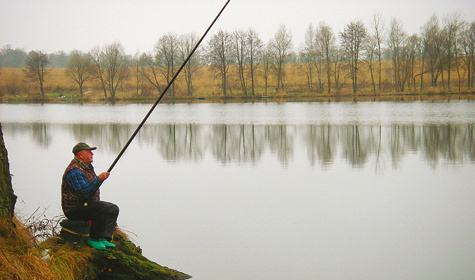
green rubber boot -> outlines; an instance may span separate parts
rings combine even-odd
[[[99,239],[100,242],[106,247],[114,248],[117,246],[114,244],[109,242],[105,239]]]
[[[89,245],[95,249],[100,250],[105,250],[106,248],[106,247],[101,241],[97,240],[88,239],[87,242]]]

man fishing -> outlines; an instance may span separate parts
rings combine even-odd
[[[91,164],[93,161],[93,151],[97,147],[91,147],[85,143],[81,142],[73,147],[74,158],[64,172],[62,184],[62,206],[66,217],[71,220],[78,219],[82,219],[91,220],[90,237],[87,242],[94,248],[103,250],[107,247],[115,247],[114,243],[110,243],[116,226],[116,222],[119,212],[118,206],[109,202],[103,202],[99,200],[99,188],[104,180],[108,178],[109,174],[146,121],[198,47],[231,0],[227,0],[226,4],[223,7],[190,53],[144,118],[127,142],[107,171],[96,175]]]
[[[91,220],[89,239],[87,241],[89,245],[98,250],[103,250],[109,247],[114,248],[115,244],[111,243],[112,236],[115,231],[119,210],[118,206],[110,202],[100,201],[99,192],[100,185],[109,177],[109,172],[103,172],[98,175],[95,174],[92,164],[93,160],[93,151],[97,147],[90,147],[87,143],[80,142],[73,147],[74,158],[66,169],[62,178],[62,208],[66,217],[71,220]]]

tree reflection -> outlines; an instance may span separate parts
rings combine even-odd
[[[146,142],[150,145],[154,145],[156,142],[158,137],[157,149],[162,156],[168,160],[173,161],[188,160],[197,161],[203,158],[205,146],[203,146],[204,140],[201,131],[201,127],[190,124],[184,125],[167,124],[169,125],[157,126],[148,126],[147,129],[154,132],[146,134]]]
[[[313,166],[318,161],[323,165],[321,166],[326,166],[333,162],[335,155],[336,150],[335,143],[337,143],[339,135],[335,132],[339,131],[330,125],[323,125],[313,126],[311,125],[304,128],[302,135],[307,151],[307,155],[311,165]]]
[[[473,161],[473,125],[468,125],[463,128],[459,126],[449,124],[447,125],[427,125],[423,126],[424,145],[423,146],[423,154],[427,161],[435,165],[442,159],[448,160],[450,162],[455,162],[464,158],[464,156],[468,155],[469,159]]]
[[[287,165],[290,159],[293,154],[294,142],[294,133],[287,133],[287,129],[292,126],[279,125],[277,126],[267,126],[266,131],[267,140],[269,145],[270,150],[274,155],[275,153],[282,164]]]
[[[136,145],[155,148],[160,156],[169,161],[200,161],[208,154],[221,163],[257,163],[267,151],[276,157],[282,165],[287,165],[293,157],[299,141],[303,144],[308,160],[313,167],[317,162],[324,167],[332,164],[339,154],[351,167],[362,168],[373,158],[377,168],[381,165],[382,159],[388,157],[396,168],[403,158],[410,153],[420,153],[422,158],[434,167],[442,161],[453,163],[467,161],[475,161],[474,124],[458,124],[392,125],[388,126],[374,125],[310,125],[306,126],[241,124],[235,125],[222,124],[218,125],[183,124],[161,124],[159,125],[145,125],[135,139]],[[39,123],[25,124],[14,124],[6,123],[3,131],[14,136],[28,134],[41,148],[48,148],[52,138],[65,132],[71,134],[77,142],[84,141],[118,154],[136,128],[136,125],[118,124],[80,124],[60,125]]]
[[[71,124],[67,126],[69,130],[75,139],[79,142],[97,143],[98,146],[100,144],[101,148],[106,149],[113,152],[119,152],[126,143],[129,137],[135,129],[135,126],[130,125],[116,124],[106,124],[102,125],[96,124]]]
[[[389,138],[390,140],[390,150],[393,166],[397,167],[405,154],[414,151],[419,151],[421,143],[421,137],[420,133],[421,127],[412,124],[408,125],[391,125]]]
[[[39,145],[41,147],[45,147],[46,149],[49,145],[51,138],[46,124],[44,123],[34,123],[31,128],[32,134],[34,138]]]

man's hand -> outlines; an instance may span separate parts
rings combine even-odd
[[[103,181],[107,179],[109,177],[110,173],[108,172],[103,172],[99,174],[98,177],[99,179]]]

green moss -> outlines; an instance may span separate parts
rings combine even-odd
[[[151,279],[174,280],[188,279],[192,277],[183,273],[160,265],[145,258],[141,253],[141,249],[125,238],[121,236],[116,236],[113,242],[118,246],[114,249],[109,248],[103,251],[93,249],[89,246],[83,243],[66,243],[62,240],[56,237],[49,238],[37,246],[38,251],[42,252],[46,250],[51,250],[51,260],[49,264],[52,272],[61,279],[74,279],[105,280],[109,279],[114,280],[147,280]]]
[[[97,279],[112,279],[116,280],[143,279],[188,279],[192,277],[190,276],[178,271],[161,266],[156,263],[149,260],[142,255],[139,247],[137,247],[131,242],[119,236],[114,242],[118,247],[115,249],[107,249],[103,251],[95,251],[91,260],[91,262],[96,269]]]

